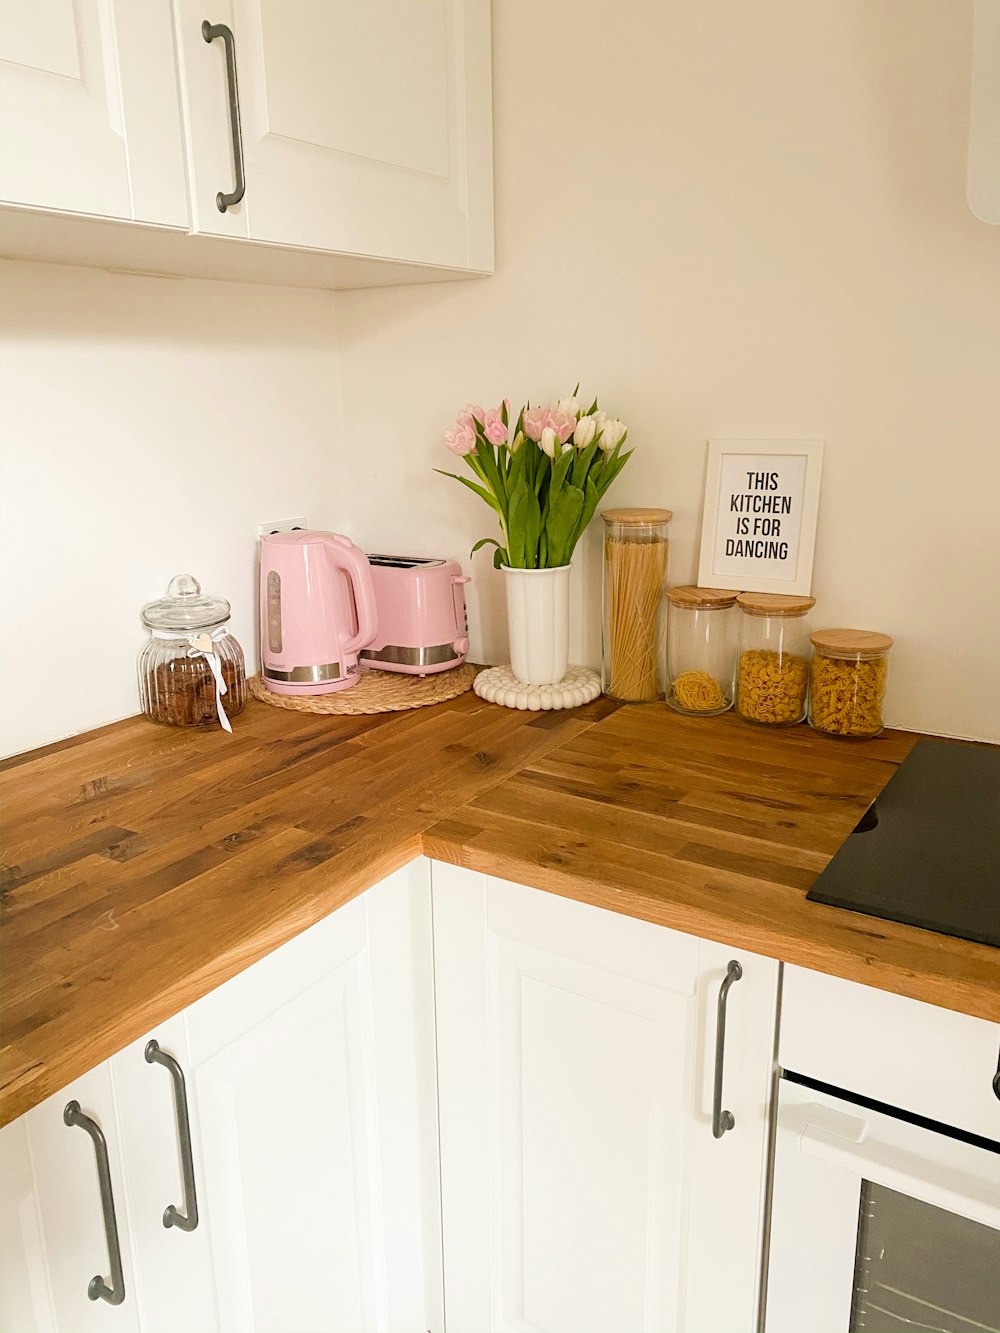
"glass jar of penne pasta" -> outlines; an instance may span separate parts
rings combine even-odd
[[[623,702],[648,702],[662,697],[663,621],[663,592],[666,576],[669,545],[667,531],[672,511],[659,508],[624,508],[602,511],[605,528],[604,555],[602,684],[604,693]]]
[[[677,711],[692,716],[710,716],[727,711],[733,705],[736,661],[736,591],[681,585],[668,588],[667,675],[666,702]]]
[[[765,725],[788,726],[802,722],[806,716],[808,665],[810,647],[808,614],[816,602],[812,597],[765,593],[741,593],[736,600],[740,610],[736,711],[745,720]]]
[[[877,736],[883,729],[882,709],[888,669],[888,657],[893,641],[888,635],[862,630],[829,629],[816,632],[810,636],[813,649],[810,670],[809,724],[816,730],[830,735],[861,739]]]

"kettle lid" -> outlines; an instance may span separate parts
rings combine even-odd
[[[192,576],[184,574],[174,577],[169,583],[166,596],[142,606],[141,616],[144,624],[151,628],[183,631],[209,628],[227,621],[231,613],[231,605],[227,600],[201,593],[200,583]]]

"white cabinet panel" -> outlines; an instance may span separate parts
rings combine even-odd
[[[356,5],[344,0],[220,0],[207,16],[233,28],[236,44],[246,182],[245,200],[221,213],[216,204],[217,191],[232,189],[233,167],[223,42],[205,43],[200,30],[206,11],[189,0],[176,0],[179,45],[183,53],[186,111],[197,230],[301,247],[472,269],[492,268],[492,180],[489,0],[388,0],[378,5]]]
[[[28,206],[183,226],[188,222],[180,117],[168,0],[48,0],[28,5],[4,0],[0,9],[0,201]]]
[[[2,1131],[3,1209],[2,1293],[0,1311],[4,1333],[27,1333],[53,1329],[61,1333],[133,1333],[140,1325],[132,1257],[133,1249],[126,1203],[109,1067],[105,1063],[50,1098]],[[94,1143],[85,1129],[64,1123],[63,1112],[69,1102],[78,1101],[82,1112],[98,1124],[106,1140],[114,1207],[122,1256],[124,1301],[116,1306],[88,1297],[88,1288],[94,1276],[112,1282]]]
[[[192,1153],[195,1174],[197,1211],[192,1213],[191,1200],[186,1197],[179,1127],[170,1070],[145,1058],[147,1042],[154,1038],[163,1053],[177,1061],[185,1078],[190,1123],[195,1123],[197,1111],[189,1084],[190,1061],[183,1015],[178,1015],[123,1050],[110,1061],[118,1110],[127,1203],[137,1261],[137,1295],[143,1318],[143,1333],[216,1333],[218,1325],[210,1243],[204,1215],[205,1186],[203,1164],[197,1152]],[[176,1225],[164,1226],[164,1210],[172,1206],[184,1217],[198,1216],[197,1226],[190,1232]]]
[[[446,1297],[449,1328],[583,1333],[600,1330],[751,1330],[755,1324],[761,1208],[777,965],[742,954],[743,979],[731,992],[725,1094],[737,1127],[718,1141],[712,1135],[711,1101],[716,999],[731,951],[636,920],[447,866],[433,866]]]
[[[361,1330],[440,1327],[440,1249],[435,1209],[423,1195],[437,1171],[432,1079],[419,1070],[433,1069],[433,1024],[429,961],[429,904],[426,869],[420,862],[392,877],[195,1005],[186,1013],[198,1124],[197,1147],[205,1180],[205,1213],[212,1245],[221,1328],[272,1333],[357,1333]],[[388,987],[373,999],[373,972],[388,977]],[[395,940],[381,936],[383,922],[395,929]]]

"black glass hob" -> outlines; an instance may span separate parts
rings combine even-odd
[[[920,740],[806,896],[810,900],[1000,947],[1000,747]]]

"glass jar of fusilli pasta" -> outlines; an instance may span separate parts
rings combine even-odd
[[[667,671],[666,702],[677,711],[692,716],[710,716],[724,712],[732,707],[735,685],[736,651],[736,591],[683,585],[668,588]]]
[[[765,593],[741,593],[736,600],[740,610],[736,711],[745,720],[765,725],[788,726],[802,722],[806,716],[808,667],[810,647],[808,614],[816,602],[812,597]]]
[[[832,735],[860,739],[878,736],[883,729],[882,709],[888,669],[888,655],[894,641],[887,635],[868,631],[837,629],[816,631],[811,637],[813,649],[810,671],[809,723],[815,730]]]

